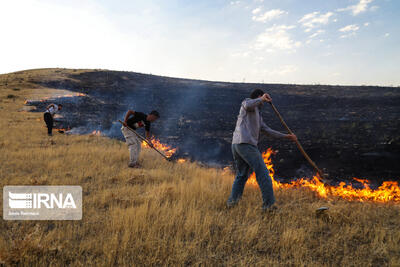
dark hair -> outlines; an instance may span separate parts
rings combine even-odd
[[[250,96],[251,99],[255,99],[265,94],[264,93],[261,89],[256,89],[254,90],[253,90]]]
[[[154,110],[150,112],[150,115],[153,115],[157,117],[158,118],[160,118],[160,115],[158,111]]]
[[[61,104],[59,104],[56,106],[63,107],[63,105]]]

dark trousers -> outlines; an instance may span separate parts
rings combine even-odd
[[[263,202],[263,207],[267,208],[272,205],[275,201],[271,177],[269,176],[269,172],[265,164],[261,154],[257,147],[250,144],[243,143],[241,144],[232,144],[232,149],[233,157],[236,167],[237,174],[232,187],[232,191],[230,196],[228,200],[228,204],[233,204],[237,203],[240,199],[242,195],[244,188],[251,171],[254,171],[256,176],[256,180],[258,183],[261,190]]]
[[[45,112],[44,115],[44,120],[48,129],[48,133],[49,135],[52,134],[53,122],[53,118],[49,112]]]

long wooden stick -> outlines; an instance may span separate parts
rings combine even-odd
[[[138,137],[142,140],[144,141],[152,148],[156,151],[167,160],[169,161],[169,158],[164,155],[163,153],[153,146],[154,145],[149,142],[149,141],[134,130],[128,126],[125,126],[127,129],[131,131]],[[123,126],[124,124],[121,120],[118,120]]]
[[[323,173],[311,159],[305,151],[299,141],[296,138],[295,142],[298,148],[302,154],[314,169],[316,170],[317,174],[319,174],[320,178],[324,179],[325,177],[324,173]],[[269,102],[272,108],[276,114],[279,118],[281,122],[288,132],[289,134],[293,134],[293,133],[289,127],[288,127],[283,118],[278,111],[272,102]]]

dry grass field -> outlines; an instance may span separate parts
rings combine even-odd
[[[142,152],[142,169],[127,169],[128,151],[125,143],[104,137],[64,135],[55,132],[53,137],[48,138],[41,113],[31,113],[20,110],[26,98],[39,98],[52,93],[51,89],[35,88],[16,74],[0,75],[0,185],[81,185],[83,189],[83,219],[79,221],[10,221],[0,220],[0,265],[59,266],[67,265],[80,266],[92,265],[99,266],[195,265],[260,266],[400,266],[400,209],[398,204],[363,203],[334,199],[322,199],[306,189],[280,189],[275,191],[279,210],[273,213],[262,214],[261,209],[261,196],[258,187],[247,186],[242,200],[238,206],[229,210],[224,206],[233,182],[233,174],[216,169],[203,167],[195,163],[173,163],[165,161],[155,153],[147,149]],[[317,217],[315,210],[324,205],[330,208],[324,216]]]

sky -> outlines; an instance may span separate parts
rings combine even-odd
[[[175,77],[220,81],[298,84],[369,85],[400,86],[400,0],[201,0],[197,1],[181,0],[79,0],[0,0],[0,23],[1,27],[0,56],[0,74],[34,68],[85,68],[130,71]]]

